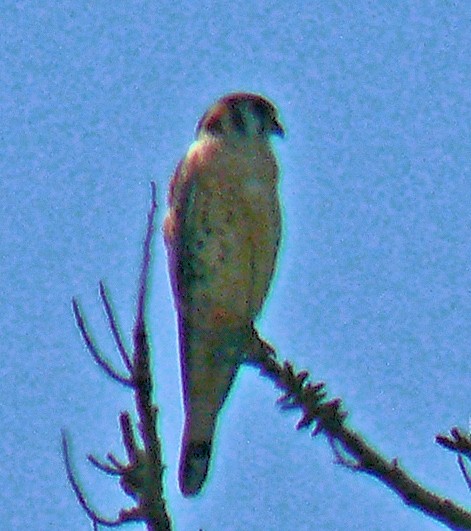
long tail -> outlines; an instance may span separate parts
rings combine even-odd
[[[185,416],[179,470],[179,483],[181,491],[185,496],[194,496],[201,490],[207,476],[210,462],[212,443],[219,413],[229,392],[240,363],[241,357],[240,341],[235,347],[231,340],[216,348],[213,338],[192,334],[190,339],[187,329],[185,336],[180,338],[183,389]]]

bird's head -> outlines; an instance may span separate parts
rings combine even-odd
[[[276,107],[267,99],[257,94],[249,93],[232,93],[223,97],[210,107],[198,123],[196,130],[197,137],[203,134],[209,134],[235,140],[256,139],[268,140],[270,135],[284,136],[284,129],[279,119]]]

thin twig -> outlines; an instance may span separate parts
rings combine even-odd
[[[124,470],[126,467],[126,465],[123,465],[112,453],[108,453],[107,455],[107,459],[109,460],[111,464],[115,466],[117,470]]]
[[[65,430],[62,430],[62,451],[68,479],[79,503],[89,518],[93,522],[95,527],[98,524],[110,527],[117,527],[127,522],[136,521],[135,514],[131,511],[121,511],[118,519],[108,519],[101,516],[92,509],[88,503],[75,477],[71,463],[68,439]]]
[[[139,284],[136,322],[141,324],[144,320],[145,310],[145,305],[151,260],[151,245],[154,232],[154,221],[157,208],[156,193],[156,184],[152,180],[151,185],[151,207],[148,213],[147,220],[147,228],[143,248],[143,253],[142,266],[139,280]]]
[[[436,442],[440,445],[450,450],[466,456],[471,459],[471,436],[466,434],[461,430],[457,427],[453,427],[450,431],[451,436],[437,435],[436,438]]]
[[[106,374],[116,381],[126,386],[132,387],[132,381],[118,373],[99,353],[86,328],[84,320],[77,302],[74,297],[72,300],[72,305],[73,311],[77,325],[88,350],[97,364],[104,370]]]
[[[99,288],[100,294],[108,321],[110,329],[114,338],[117,348],[124,363],[129,372],[132,373],[132,364],[130,356],[126,349],[122,340],[116,320],[115,316],[114,316],[107,291],[105,288],[103,281],[99,281]]]
[[[359,471],[360,466],[357,460],[343,454],[342,453],[339,447],[339,443],[332,437],[327,434],[328,440],[335,458],[335,463],[343,466],[355,472]]]
[[[129,413],[124,412],[120,414],[120,424],[123,440],[124,446],[125,446],[129,461],[132,464],[137,463],[139,450],[138,445],[135,439],[131,419]]]
[[[90,463],[98,469],[109,475],[121,475],[122,466],[116,467],[116,465],[110,465],[99,460],[91,454],[86,457]]]
[[[458,455],[457,459],[460,469],[469,489],[470,491],[471,489],[471,477],[468,471],[464,461],[464,457],[462,455]]]

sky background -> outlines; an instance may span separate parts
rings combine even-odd
[[[0,397],[0,524],[4,530],[83,530],[91,528],[67,482],[60,452],[60,428],[69,429],[77,472],[95,507],[109,517],[130,503],[112,479],[104,477],[85,462],[87,452],[103,458],[109,450],[122,457],[117,415],[132,405],[129,391],[108,380],[92,362],[80,340],[71,311],[71,296],[77,296],[97,340],[109,359],[117,359],[98,299],[98,280],[105,280],[127,339],[133,323],[141,249],[152,179],[157,183],[160,205],[148,315],[166,472],[164,491],[177,530],[420,530],[444,529],[441,525],[404,506],[397,496],[373,479],[336,466],[326,439],[293,430],[298,415],[280,412],[274,387],[250,368],[242,369],[220,423],[210,480],[202,496],[187,501],[178,493],[176,474],[182,416],[174,315],[160,230],[169,176],[192,140],[197,119],[220,95],[239,90],[260,92],[277,103],[288,135],[274,143],[283,171],[280,189],[284,211],[284,235],[277,275],[260,324],[261,333],[277,348],[279,354],[328,384],[329,396],[343,398],[350,425],[388,458],[395,457],[423,485],[470,507],[470,495],[451,454],[434,444],[434,436],[457,424],[467,429],[470,417],[471,281],[471,3],[446,1],[328,1],[271,3],[267,1],[35,2],[6,0],[0,13]]]

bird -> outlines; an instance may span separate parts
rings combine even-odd
[[[283,137],[284,131],[276,107],[265,97],[256,93],[238,92],[225,95],[213,104],[197,123],[195,140],[177,166],[169,186],[168,209],[163,229],[168,258],[169,272],[177,315],[184,418],[178,479],[181,492],[185,497],[194,496],[201,491],[209,470],[213,439],[219,413],[227,397],[239,368],[250,353],[252,339],[255,333],[254,322],[259,315],[270,288],[281,238],[281,211],[278,188],[279,168],[270,140],[273,135]]]

